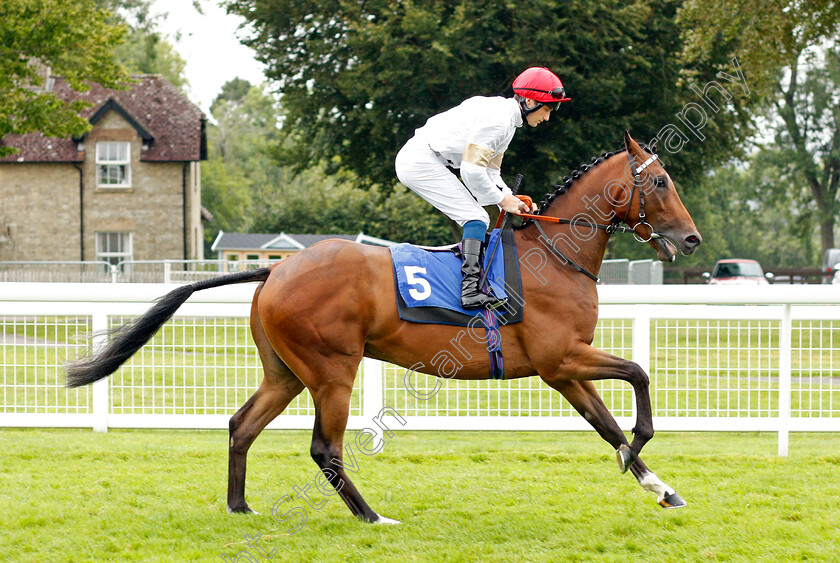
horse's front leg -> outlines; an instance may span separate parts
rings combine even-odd
[[[566,354],[559,366],[541,376],[549,385],[560,390],[564,383],[571,381],[588,381],[608,379],[618,379],[630,383],[633,388],[636,400],[637,414],[635,426],[632,430],[634,437],[628,447],[625,440],[617,446],[617,459],[622,473],[632,466],[643,447],[654,435],[648,376],[638,364],[601,351],[579,340]],[[587,414],[583,411],[582,415],[586,418]]]
[[[626,447],[628,443],[624,434],[607,408],[591,381],[567,381],[554,386],[569,402],[593,427],[605,441],[609,443],[619,452],[622,445]],[[679,496],[674,489],[662,481],[637,457],[630,469],[642,488],[656,495],[658,504],[666,508],[677,508],[686,506],[686,502]]]

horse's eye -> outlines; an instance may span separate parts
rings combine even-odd
[[[661,176],[660,176],[656,178],[656,187],[659,188],[664,188],[667,186],[667,182],[665,177]]]

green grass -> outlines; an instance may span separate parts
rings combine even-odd
[[[220,561],[220,553],[232,559],[246,549],[244,534],[262,534],[261,545],[275,554],[269,561],[747,561],[837,560],[840,548],[837,530],[840,508],[840,435],[793,434],[788,458],[776,458],[776,434],[659,433],[646,448],[646,463],[690,503],[684,510],[664,510],[627,475],[618,474],[611,449],[593,433],[448,432],[397,432],[377,456],[357,456],[359,471],[353,479],[375,511],[403,522],[395,527],[370,526],[355,520],[340,500],[309,491],[314,500],[327,501],[320,511],[310,510],[307,524],[295,534],[286,533],[291,524],[272,519],[271,506],[285,495],[312,482],[317,468],[308,456],[309,431],[267,431],[254,444],[249,461],[247,499],[260,516],[232,516],[225,513],[227,433],[219,431],[113,431],[99,435],[86,430],[0,430],[0,528],[0,558],[6,561]]]

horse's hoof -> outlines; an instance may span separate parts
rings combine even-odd
[[[657,502],[664,508],[681,508],[687,505],[686,501],[678,494],[674,491],[673,493],[667,494],[661,499]]]
[[[229,506],[227,508],[227,512],[230,514],[260,514],[252,509],[246,505],[233,508]]]
[[[616,451],[616,458],[621,473],[625,473],[635,461],[636,457],[627,445],[621,445]]]
[[[400,524],[400,522],[396,520],[391,519],[378,515],[378,516],[377,520],[373,521],[373,524],[382,525],[396,525]]]

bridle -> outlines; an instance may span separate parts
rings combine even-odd
[[[627,152],[631,171],[634,179],[633,186],[624,219],[622,221],[629,226],[629,216],[632,205],[633,198],[637,189],[639,189],[639,196],[640,208],[638,220],[635,225],[630,227],[633,233],[634,238],[641,243],[646,243],[654,239],[662,238],[645,219],[646,219],[645,209],[644,190],[639,188],[642,184],[640,173],[658,159],[658,154],[653,154],[641,165],[637,169],[635,160],[628,150]],[[647,239],[641,238],[635,228],[643,224],[649,228],[650,234]]]
[[[585,220],[572,220],[542,215],[524,214],[517,215],[527,219],[533,219],[546,247],[558,258],[564,263],[568,263],[574,270],[585,275],[596,282],[600,282],[599,278],[564,255],[555,245],[551,238],[549,238],[542,226],[540,221],[545,221],[594,228],[603,230],[610,236],[614,233],[632,233],[635,239],[642,244],[658,238],[666,238],[662,234],[655,232],[654,228],[646,220],[644,194],[642,187],[641,172],[643,171],[659,158],[657,154],[653,154],[637,168],[635,159],[628,149],[627,152],[630,169],[633,179],[633,186],[625,214],[623,219],[614,218],[612,222],[608,224],[593,223]],[[629,214],[635,195],[638,190],[640,210],[638,219],[634,225],[630,224]],[[640,226],[647,226],[651,234],[646,238],[641,237],[635,229]],[[624,222],[627,226],[620,225]]]

